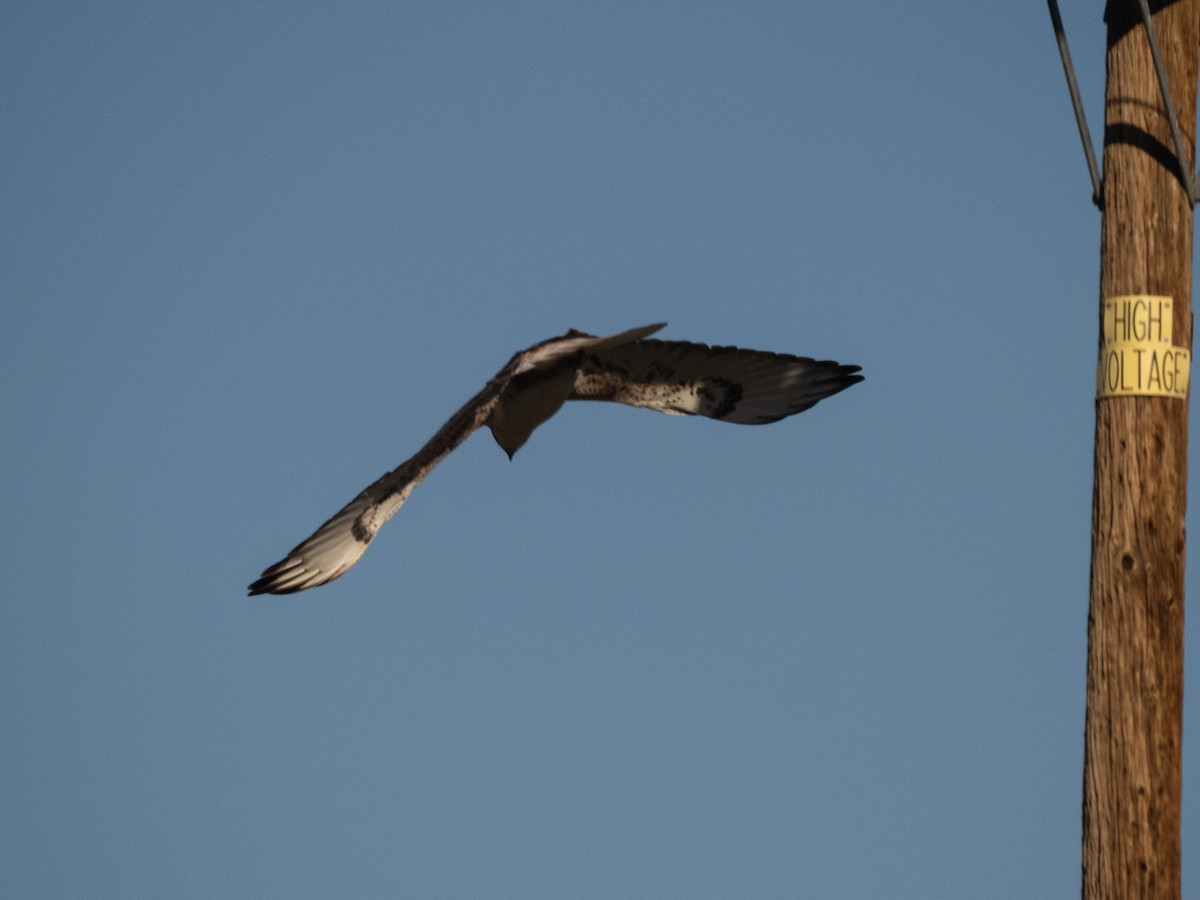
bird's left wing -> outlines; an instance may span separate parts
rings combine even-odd
[[[417,454],[370,485],[281,560],[268,568],[249,587],[249,594],[287,594],[324,584],[340,576],[356,563],[383,524],[397,512],[413,490],[446,455],[483,424],[495,404],[506,381],[498,376],[458,411]]]

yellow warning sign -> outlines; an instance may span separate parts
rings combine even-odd
[[[1188,349],[1172,346],[1172,301],[1170,297],[1146,295],[1124,295],[1103,300],[1102,316],[1102,343],[1097,370],[1097,397],[1126,396],[1161,396],[1186,398],[1190,372],[1190,353]]]

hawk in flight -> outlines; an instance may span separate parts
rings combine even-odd
[[[740,424],[766,424],[809,409],[819,401],[861,381],[860,367],[796,356],[678,341],[646,340],[666,323],[632,329],[606,338],[573,330],[519,352],[412,457],[373,483],[249,586],[249,594],[288,594],[324,584],[344,574],[358,560],[383,524],[394,515],[435,466],[477,429],[486,424],[510,459],[536,428],[555,414],[566,400],[608,400],[676,415],[697,415]]]

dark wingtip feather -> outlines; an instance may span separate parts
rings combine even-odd
[[[275,593],[270,589],[270,580],[265,578],[259,578],[248,586],[248,592],[247,596],[254,596],[271,593]]]
[[[248,587],[248,596],[253,596],[271,593],[279,593],[271,588],[278,580],[276,570],[279,564],[277,564],[265,570],[260,577],[253,582]]]
[[[290,582],[298,563],[289,556],[267,568],[261,573],[260,577],[248,586],[248,596],[253,596],[265,594],[279,594],[296,592],[300,587],[282,588],[277,586]]]
[[[834,361],[821,361],[816,364],[825,368],[828,383],[838,385],[838,391],[865,380],[865,376],[860,374],[862,366],[850,364],[841,364]]]

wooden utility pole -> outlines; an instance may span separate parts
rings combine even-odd
[[[1101,240],[1101,358],[1097,389],[1083,808],[1083,900],[1179,900],[1184,581],[1187,456],[1187,355],[1173,348],[1191,349],[1193,216],[1137,0],[1109,0],[1105,15],[1108,31]],[[1200,0],[1161,0],[1149,4],[1189,160],[1194,159]]]

